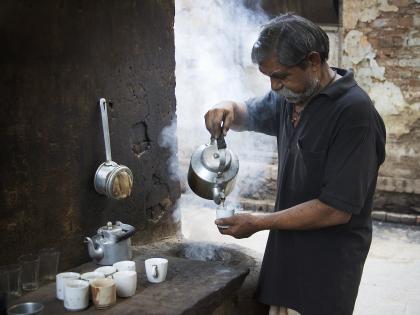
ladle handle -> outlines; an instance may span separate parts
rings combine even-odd
[[[102,97],[99,101],[99,104],[101,112],[103,130],[105,147],[106,155],[106,162],[108,162],[112,161],[111,150],[108,121],[107,108],[106,100]]]

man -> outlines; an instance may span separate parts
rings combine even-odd
[[[261,72],[270,78],[272,90],[263,97],[251,99],[244,103],[229,101],[219,103],[205,115],[205,123],[212,136],[217,137],[231,129],[256,131],[277,137],[278,151],[278,190],[274,213],[262,215],[241,214],[230,218],[216,220],[216,224],[231,226],[225,229],[220,229],[221,233],[240,238],[248,237],[257,231],[270,230],[259,279],[258,298],[261,302],[270,306],[270,314],[287,314],[287,309],[293,309],[304,315],[343,315],[352,314],[365,260],[371,243],[371,208],[379,167],[383,163],[385,155],[385,130],[383,122],[366,93],[355,83],[352,72],[339,69],[330,68],[326,61],[329,53],[328,37],[322,29],[306,19],[295,15],[287,14],[273,19],[264,26],[252,50],[252,61],[258,65]]]

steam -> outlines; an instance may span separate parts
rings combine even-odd
[[[172,218],[175,223],[179,223],[184,202],[214,209],[216,206],[213,201],[203,199],[192,193],[187,183],[188,168],[192,153],[196,148],[210,140],[210,135],[204,125],[204,115],[209,109],[222,100],[243,101],[251,97],[262,95],[268,91],[270,87],[268,79],[264,77],[252,63],[250,56],[251,48],[257,37],[261,26],[268,18],[256,10],[250,11],[238,0],[212,0],[206,1],[176,0],[175,30],[177,119],[162,130],[158,142],[160,146],[169,149],[171,156],[168,160],[167,170],[171,180],[180,181],[183,196],[174,207]],[[246,132],[239,133],[230,131],[226,137],[227,147],[238,155],[240,166],[235,188],[227,198],[228,206],[241,210],[240,198],[252,198],[259,199],[260,189],[270,175],[268,166],[275,157],[276,138],[254,133]],[[215,252],[214,248],[203,248],[199,250],[187,250],[186,255],[201,257],[211,260]]]
[[[243,101],[251,97],[265,94],[270,88],[268,79],[264,77],[252,63],[250,56],[251,48],[257,37],[261,26],[267,19],[261,12],[248,10],[240,1],[230,0],[194,1],[190,0],[178,0],[176,4],[175,29],[177,118],[178,153],[180,164],[180,180],[185,183],[191,154],[201,144],[209,142],[210,136],[204,125],[204,114],[213,106],[223,100]],[[239,207],[239,198],[254,196],[267,177],[267,163],[272,160],[275,150],[275,138],[248,132],[239,133],[230,131],[226,138],[227,147],[238,155],[240,163],[239,173],[234,191],[226,199],[235,207]],[[199,197],[190,198],[205,205],[215,206],[213,202],[206,203]],[[185,190],[191,193],[187,184]]]
[[[227,262],[231,260],[231,254],[220,246],[215,245],[211,244],[201,243],[203,244],[187,244],[184,249],[182,254],[185,257],[192,260],[207,261],[223,261]]]
[[[170,155],[169,159],[167,161],[167,170],[169,174],[171,180],[176,181],[180,180],[182,176],[180,172],[177,154],[177,138],[176,134],[177,128],[177,121],[173,120],[170,125],[164,128],[159,136],[158,141],[159,146],[165,148],[169,149]]]

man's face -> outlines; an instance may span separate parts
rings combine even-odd
[[[290,103],[299,103],[304,101],[316,93],[316,92],[319,87],[319,79],[317,75],[318,72],[314,71],[313,67],[308,66],[305,70],[298,66],[285,66],[278,63],[276,56],[273,55],[260,63],[259,70],[264,74],[270,77],[271,85],[271,89],[280,95],[285,97]]]

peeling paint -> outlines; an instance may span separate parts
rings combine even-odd
[[[368,41],[366,36],[364,36],[362,32],[355,30],[351,30],[346,36],[344,40],[344,49],[348,56],[350,60],[353,64],[357,64],[367,57],[371,59],[375,57],[371,44]]]
[[[384,115],[397,115],[401,113],[408,105],[405,101],[402,94],[401,89],[393,83],[386,81],[387,82],[374,83],[370,88],[369,94],[375,102],[375,106],[379,112]]]
[[[409,33],[404,43],[404,45],[409,47],[416,46],[420,46],[420,32],[416,30],[410,32]],[[419,24],[418,26],[420,26]]]
[[[354,29],[357,24],[359,20],[363,22],[370,22],[374,20],[383,12],[398,12],[398,7],[394,5],[389,5],[387,0],[371,0],[367,1],[361,0],[354,0],[352,1],[343,1],[343,10],[346,14],[343,15],[343,24],[344,28],[349,29]]]
[[[400,136],[410,132],[412,124],[418,119],[420,119],[420,112],[415,110],[418,106],[414,103],[411,107],[406,101],[400,87],[392,82],[386,80],[385,75],[385,67],[380,66],[376,60],[376,53],[372,46],[369,42],[367,36],[358,30],[350,30],[345,37],[343,48],[344,48],[343,65],[347,68],[351,68],[355,69],[355,77],[359,85],[365,89],[375,104],[375,106],[383,117],[386,124],[388,133],[396,136]],[[401,66],[409,66],[418,67],[420,59],[402,59],[397,62]]]

